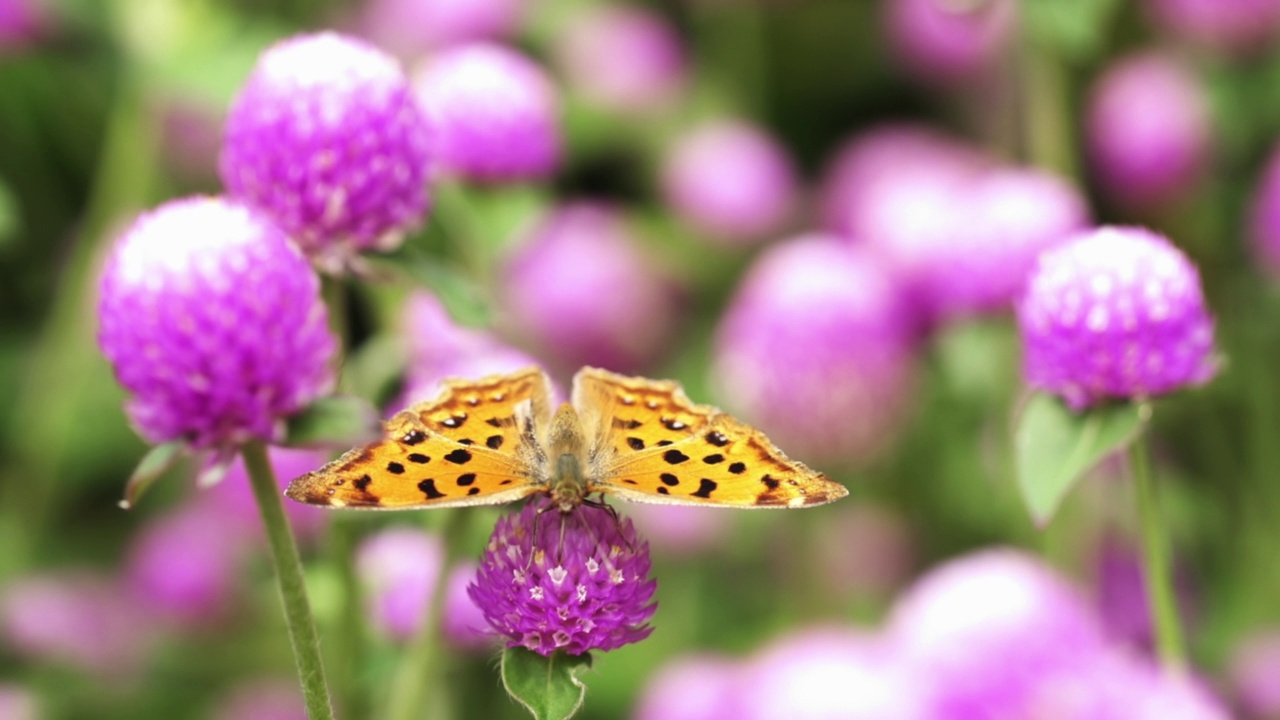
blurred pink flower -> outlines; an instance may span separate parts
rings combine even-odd
[[[404,59],[412,59],[427,51],[470,41],[505,39],[517,31],[533,0],[370,0],[364,5],[359,23],[362,33],[379,45]]]
[[[735,514],[722,509],[633,503],[627,507],[626,514],[634,523],[640,535],[646,538],[655,552],[686,556],[700,553],[727,542]]]
[[[1252,253],[1264,273],[1275,279],[1280,279],[1280,143],[1272,149],[1262,176],[1252,196],[1249,213],[1249,237]]]
[[[6,52],[20,50],[33,42],[45,31],[52,21],[48,0],[0,0],[0,56]]]
[[[295,680],[258,680],[251,681],[233,689],[230,694],[219,703],[213,714],[214,720],[308,720],[302,696]]]
[[[426,59],[414,73],[414,88],[429,120],[433,146],[443,173],[474,182],[497,183],[543,179],[553,174],[561,162],[562,150],[559,91],[541,66],[518,51],[496,43],[478,42],[450,47]]]
[[[21,686],[4,683],[0,683],[0,718],[7,720],[37,720],[43,716],[39,711],[39,706],[36,696]]]
[[[504,271],[502,306],[512,333],[521,336],[554,371],[566,376],[585,364],[622,372],[635,372],[646,368],[664,352],[676,326],[679,299],[676,286],[649,261],[621,213],[609,206],[576,202],[553,211],[527,238],[509,260]]]
[[[1229,663],[1228,678],[1238,703],[1248,717],[1260,720],[1273,720],[1280,717],[1280,628],[1272,627],[1244,639],[1232,652]]]
[[[1211,150],[1212,130],[1206,93],[1199,79],[1176,60],[1153,51],[1124,57],[1108,68],[1096,81],[1089,96],[1086,131],[1093,174],[1110,199],[1120,205],[1140,209],[1157,208],[1170,205],[1190,195],[1206,172]]]
[[[892,639],[913,676],[928,680],[928,717],[941,719],[987,720],[1036,717],[1030,710],[1038,704],[1047,686],[1058,678],[1085,674],[1101,657],[1105,648],[1096,617],[1078,592],[1035,557],[1013,550],[988,550],[953,560],[928,572],[895,604],[888,627]]]
[[[154,627],[119,581],[87,571],[72,571],[22,577],[9,582],[0,592],[0,634],[13,652],[29,660],[68,664],[97,675],[113,678],[129,678],[139,670]]]
[[[907,580],[915,563],[916,547],[909,526],[899,513],[886,507],[864,503],[846,503],[832,523],[826,527],[827,539],[817,549],[823,581],[837,597],[878,600],[886,598]]]
[[[738,720],[742,717],[739,713],[737,698],[740,688],[739,677],[743,663],[727,657],[708,654],[685,655],[670,661],[649,678],[643,689],[632,716],[632,720]]]
[[[772,720],[776,718],[801,720],[928,720],[917,681],[904,673],[891,645],[883,638],[870,632],[843,627],[818,627],[795,632],[776,641],[752,658],[741,675],[736,694],[743,720]]]
[[[661,177],[663,194],[676,213],[708,239],[728,244],[744,244],[759,241],[783,228],[795,207],[797,187],[796,171],[783,147],[761,129],[745,122],[725,120],[701,125],[680,138],[668,152]]]
[[[498,647],[500,638],[490,627],[483,613],[470,596],[467,587],[475,581],[478,565],[474,562],[463,562],[454,567],[447,580],[446,597],[443,619],[445,636],[455,648],[483,651]]]
[[[1227,53],[1242,53],[1260,49],[1269,45],[1275,39],[1280,26],[1280,0],[1146,0],[1145,9],[1153,21],[1166,31],[1199,44]]]
[[[887,0],[884,4],[886,30],[893,53],[909,73],[923,79],[936,82],[951,82],[968,79],[991,69],[1000,57],[1010,46],[1017,28],[1017,3],[1013,0]]]
[[[572,15],[561,27],[559,39],[554,48],[556,61],[569,86],[591,104],[618,113],[646,113],[668,108],[678,99],[687,84],[688,62],[682,42],[675,30],[661,15],[638,6],[626,5],[597,5]]]
[[[444,549],[438,537],[419,530],[402,527],[393,527],[370,536],[361,543],[356,554],[357,573],[366,587],[373,624],[392,639],[402,641],[410,639],[421,626],[444,563]]]
[[[786,452],[797,459],[818,464],[865,463],[889,445],[905,416],[913,371],[914,318],[882,264],[865,252],[849,248],[831,236],[808,235],[787,241],[764,252],[742,279],[716,332],[713,377],[725,406],[768,434]]]
[[[222,481],[215,486],[204,491],[196,502],[208,504],[223,515],[228,524],[222,531],[229,538],[245,535],[265,540],[257,503],[254,498],[242,457],[237,456]],[[331,456],[325,450],[268,447],[268,456],[282,491],[292,479],[323,466]],[[284,507],[291,528],[300,542],[310,542],[319,537],[330,517],[330,510],[285,500]]]
[[[1097,551],[1095,588],[1096,600],[1102,622],[1110,641],[1148,652],[1153,651],[1155,640],[1140,555],[1135,549],[1117,538],[1107,537]],[[1185,572],[1175,572],[1182,628],[1190,627],[1194,599],[1190,582]]]

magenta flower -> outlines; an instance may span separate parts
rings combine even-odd
[[[1144,582],[1141,560],[1136,550],[1117,538],[1107,537],[1097,551],[1095,589],[1096,601],[1100,616],[1108,637],[1112,642],[1150,653],[1155,649],[1155,635],[1148,596]],[[1195,600],[1193,589],[1185,573],[1175,571],[1175,584],[1181,627],[1190,627]]]
[[[327,314],[319,294],[319,280],[303,256],[269,220],[244,206],[218,198],[193,198],[169,202],[138,218],[115,244],[101,280],[98,342],[121,384],[132,396],[126,408],[138,431],[153,444],[181,440],[196,448],[234,445],[252,439],[273,440],[282,436],[283,420],[329,390],[334,380],[332,364],[336,343],[327,326]]]
[[[606,206],[578,202],[554,210],[525,240],[513,254],[504,270],[502,306],[512,333],[523,338],[553,370],[567,374],[586,364],[622,372],[639,371],[658,358],[675,328],[679,308],[676,288],[645,255],[621,213]]]
[[[547,656],[560,649],[575,656],[592,650],[606,651],[642,640],[653,631],[648,623],[658,607],[652,601],[657,582],[648,578],[650,564],[648,543],[640,540],[629,519],[621,519],[601,509],[583,505],[565,515],[554,509],[540,513],[550,502],[537,500],[498,520],[469,593],[494,630],[506,638],[507,647],[524,647]]]
[[[204,491],[200,502],[222,517],[225,532],[245,535],[254,540],[263,540],[263,527],[243,459],[237,456],[229,466],[223,479],[215,486]],[[289,480],[321,466],[332,456],[323,450],[268,447],[268,458],[283,492]],[[288,501],[283,507],[293,533],[300,542],[315,541],[333,516],[327,509]]]
[[[364,539],[357,552],[356,563],[359,576],[367,589],[373,622],[385,635],[397,640],[408,640],[421,628],[444,563],[444,548],[436,536],[414,529],[393,527]]]
[[[728,407],[766,432],[793,456],[812,463],[867,462],[890,443],[904,416],[913,363],[914,318],[890,276],[875,258],[825,236],[804,236],[779,245],[762,254],[743,280],[717,330],[713,376]]]
[[[425,51],[472,41],[507,38],[517,31],[530,4],[530,0],[372,0],[364,6],[360,23],[364,33],[379,46],[395,52],[399,57],[410,58],[419,56]]]
[[[591,104],[616,113],[650,113],[671,107],[684,91],[688,81],[688,60],[680,37],[665,19],[651,11],[634,5],[607,5],[593,7],[573,15],[562,27],[562,34],[555,46],[557,63],[569,86]]]
[[[927,682],[921,694],[927,698],[927,718],[978,720],[1039,717],[1031,710],[1038,706],[1051,683],[1088,672],[1105,652],[1098,621],[1078,592],[1032,556],[1009,550],[994,550],[969,555],[930,571],[899,599],[892,612],[888,632],[910,674]]]
[[[706,124],[696,128],[678,140],[666,158],[661,181],[664,196],[675,212],[699,232],[716,241],[727,243],[747,243],[760,240],[782,229],[795,206],[797,187],[796,172],[785,150],[761,129],[740,121],[721,121]]]
[[[331,270],[343,266],[358,251],[396,247],[404,232],[418,225],[429,204],[426,184],[431,157],[427,125],[401,69],[392,57],[358,40],[329,32],[288,38],[264,52],[232,106],[226,125],[219,172],[229,193],[267,212],[318,264]]]
[[[487,650],[495,646],[497,638],[491,630],[485,616],[470,595],[469,588],[476,580],[478,572],[478,564],[470,562],[463,562],[454,567],[447,579],[443,624],[444,636],[454,647],[471,650]]]
[[[991,69],[1002,54],[1007,51],[1015,35],[1017,16],[1017,3],[1012,0],[985,0],[981,2],[947,2],[943,0],[889,0],[885,5],[886,32],[891,44],[891,49],[905,68],[914,75],[926,80],[943,83],[969,79]]]
[[[1250,718],[1271,718],[1280,717],[1280,669],[1280,628],[1271,627],[1245,639],[1232,651],[1228,671],[1229,680],[1239,705]]]
[[[1205,88],[1190,70],[1171,58],[1152,51],[1122,58],[1100,77],[1090,93],[1087,121],[1088,149],[1094,175],[1109,197],[1119,204],[1142,209],[1165,206],[1189,195],[1206,173],[1213,133]]]
[[[1205,307],[1197,270],[1184,254],[1163,237],[1141,228],[1104,227],[1078,235],[1066,244],[1043,255],[1017,310],[1024,348],[1024,375],[1031,386],[1063,397],[1071,407],[1078,409],[1107,398],[1145,398],[1207,381],[1214,374],[1213,323]]]
[[[1265,273],[1274,278],[1280,278],[1280,145],[1276,145],[1272,150],[1261,178],[1251,200],[1249,216],[1249,236],[1252,253]]]
[[[1196,43],[1227,53],[1244,53],[1264,48],[1275,39],[1280,28],[1280,0],[1145,0],[1146,12],[1156,24],[1171,33]]]
[[[705,508],[686,506],[674,506],[638,503],[628,507],[628,514],[641,534],[649,539],[655,552],[681,556],[698,555],[728,542],[735,514],[720,508]]]
[[[47,0],[0,0],[0,55],[27,47],[43,33],[51,23],[52,19]]]
[[[429,119],[435,152],[445,173],[478,182],[508,182],[539,179],[552,175],[560,163],[562,150],[558,91],[540,65],[512,49],[488,42],[451,47],[428,59],[414,76],[415,91]]]
[[[650,678],[641,692],[632,720],[736,720],[740,718],[736,697],[739,691],[743,663],[727,657],[707,654],[699,654],[679,657],[667,663]]]

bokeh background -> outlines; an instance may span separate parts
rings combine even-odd
[[[0,0],[0,718],[296,718],[303,714],[269,565],[243,472],[235,467],[217,488],[197,490],[194,460],[169,472],[132,512],[116,506],[145,446],[125,420],[123,395],[95,344],[97,283],[106,249],[139,211],[183,195],[221,192],[217,166],[224,115],[263,48],[299,32],[336,28],[394,54],[425,96],[433,57],[477,40],[510,45],[549,77],[555,122],[531,142],[558,145],[558,159],[525,178],[473,177],[446,167],[433,175],[433,208],[400,248],[329,293],[346,325],[341,387],[389,411],[429,396],[438,379],[543,364],[563,387],[581,364],[680,380],[694,400],[716,403],[764,429],[785,451],[849,485],[849,499],[805,512],[758,513],[621,506],[652,545],[659,606],[651,639],[597,657],[583,718],[1280,718],[1280,389],[1274,375],[1280,348],[1280,155],[1280,2],[1270,0],[295,0],[220,2],[211,0]],[[1153,669],[1132,495],[1121,458],[1102,463],[1044,529],[1030,521],[1012,476],[1012,427],[1024,393],[1012,303],[1037,251],[1101,223],[1142,224],[1165,234],[1198,264],[1216,325],[1221,370],[1207,386],[1159,400],[1150,438],[1194,666],[1191,679],[1170,679]],[[493,649],[463,591],[498,509],[367,515],[291,507],[341,718],[380,717],[428,596],[438,598],[444,631],[422,717],[522,717],[498,685]],[[322,449],[272,455],[282,480],[318,466],[329,456]],[[449,513],[463,513],[466,541],[446,548],[440,532]]]

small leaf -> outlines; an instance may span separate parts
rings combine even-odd
[[[377,437],[379,427],[378,414],[369,402],[361,398],[350,396],[331,396],[319,400],[288,419],[286,438],[282,444],[289,447],[350,446],[373,440]]]
[[[565,720],[574,716],[582,707],[586,689],[578,676],[592,665],[590,654],[573,656],[558,650],[549,658],[522,647],[505,649],[502,658],[501,675],[506,690],[531,713],[535,720]]]
[[[121,508],[127,510],[133,509],[146,491],[181,459],[185,450],[185,445],[178,440],[152,447],[141,460],[127,482],[123,498],[118,503]]]
[[[1064,498],[1086,472],[1108,454],[1125,446],[1139,435],[1145,418],[1142,405],[1135,403],[1113,403],[1101,405],[1079,413],[1073,412],[1056,397],[1037,392],[1030,398],[1019,417],[1015,437],[1016,466],[1019,487],[1032,518],[1042,529],[1049,523]]]

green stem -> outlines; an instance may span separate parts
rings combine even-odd
[[[1165,669],[1173,671],[1182,671],[1186,666],[1186,652],[1178,615],[1172,569],[1172,557],[1162,525],[1154,489],[1144,440],[1140,437],[1129,446],[1131,469],[1134,481],[1143,540],[1145,585],[1151,614],[1155,627],[1157,652]]]
[[[263,444],[256,441],[245,445],[242,450],[245,463],[268,539],[294,655],[302,687],[305,705],[310,720],[332,720],[333,712],[319,647],[319,641],[312,616],[298,551],[283,508],[280,490]]]
[[[1026,39],[1022,48],[1023,62],[1020,70],[1022,103],[1022,141],[1026,159],[1033,165],[1056,172],[1067,178],[1078,178],[1079,170],[1073,132],[1068,119],[1073,117],[1067,94],[1067,72],[1063,62],[1046,48],[1036,46],[1031,39]]]
[[[421,627],[410,643],[396,673],[386,716],[389,720],[413,720],[427,716],[440,720],[452,715],[446,685],[442,680],[445,654],[439,651],[442,643],[440,629],[449,577],[467,533],[467,526],[471,513],[465,510],[454,510],[449,513],[443,532],[445,557],[426,609],[426,616]],[[432,713],[424,712],[428,696]]]

